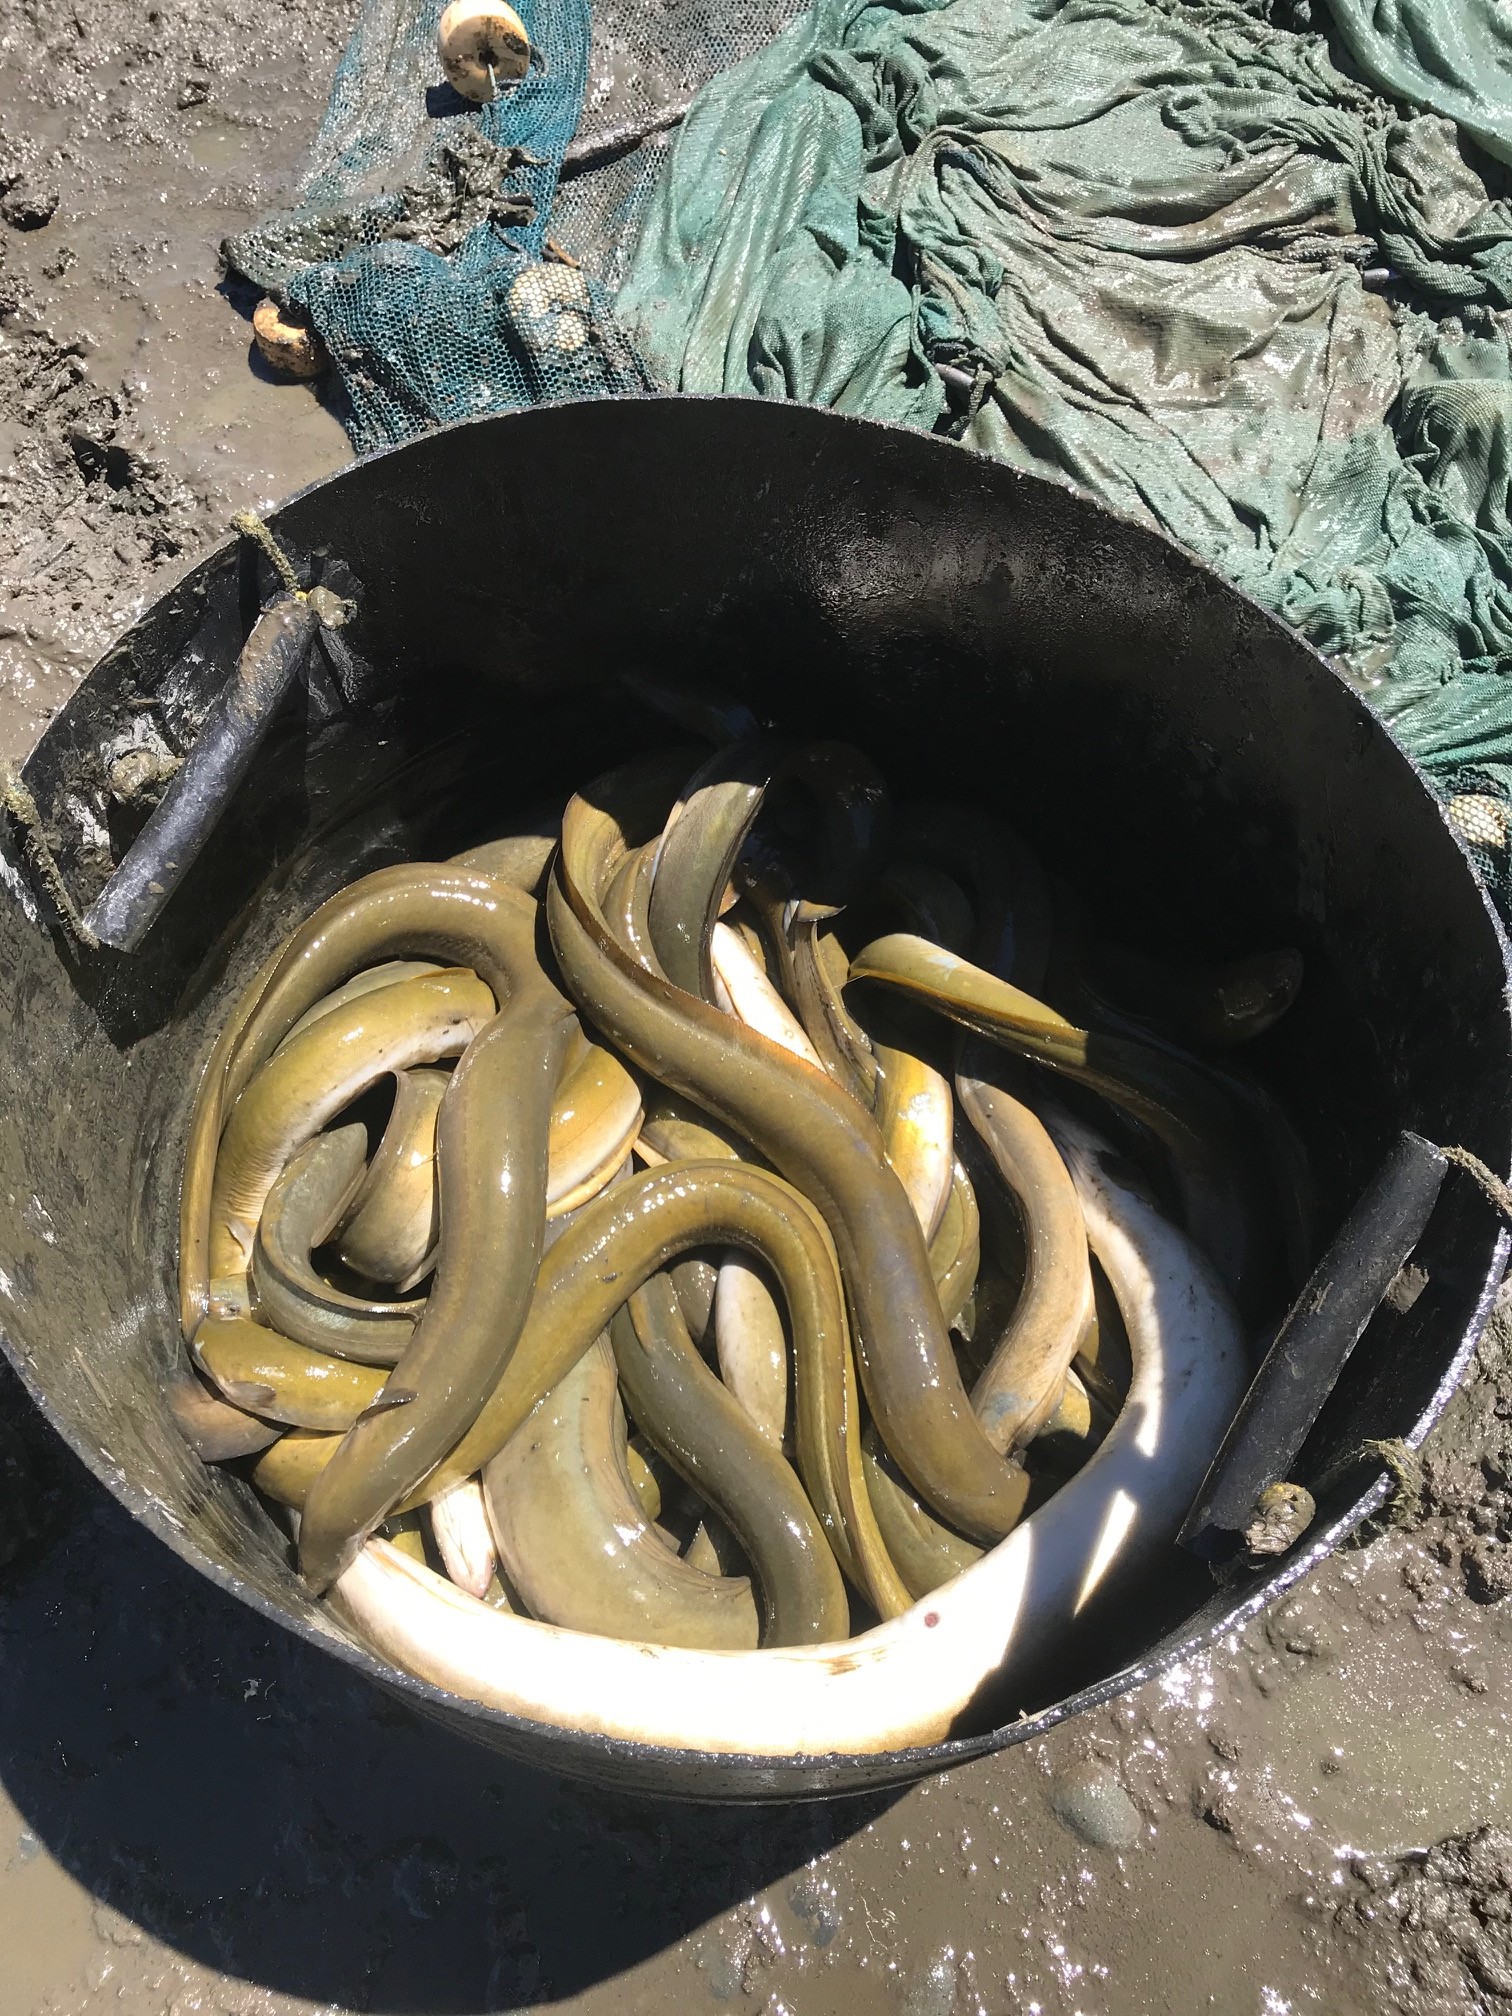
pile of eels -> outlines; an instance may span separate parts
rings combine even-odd
[[[387,1659],[458,1694],[543,1723],[681,1748],[772,1755],[875,1751],[926,1743],[1026,1705],[1025,1690],[1158,1567],[1244,1389],[1248,1338],[1299,1282],[1308,1256],[1307,1170],[1285,1117],[1222,1053],[1269,1028],[1297,996],[1302,963],[1287,949],[1214,968],[1176,967],[1106,939],[1001,820],[983,808],[896,802],[858,748],[747,731],[706,759],[682,746],[588,782],[557,817],[451,858],[372,872],[324,903],[262,968],[220,1032],[196,1097],[182,1183],[179,1280],[186,1358],[169,1393],[178,1422],[205,1459],[235,1463],[288,1523],[299,1571]]]

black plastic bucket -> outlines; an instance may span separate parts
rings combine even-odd
[[[1181,1554],[1076,1691],[1003,1728],[905,1754],[771,1761],[655,1751],[551,1731],[464,1703],[387,1667],[309,1598],[288,1565],[286,1543],[244,1482],[202,1465],[179,1439],[160,1398],[162,1369],[178,1351],[174,1271],[178,1171],[192,1089],[228,1002],[290,924],[357,872],[404,855],[432,856],[494,831],[660,733],[618,681],[626,669],[710,682],[786,725],[861,740],[901,789],[994,803],[1133,940],[1210,958],[1289,941],[1308,961],[1299,1005],[1246,1059],[1293,1116],[1312,1156],[1330,1232],[1401,1127],[1472,1148],[1500,1171],[1512,1160],[1512,1042],[1505,945],[1468,862],[1426,785],[1358,698],[1291,633],[1180,550],[1072,493],[914,433],[756,401],[645,401],[544,409],[448,429],[351,468],[288,503],[270,522],[297,551],[338,557],[361,584],[343,710],[291,709],[203,859],[137,955],[74,954],[47,923],[13,833],[0,859],[0,1316],[9,1352],[46,1415],[99,1478],[163,1541],[230,1593],[477,1740],[550,1769],[648,1792],[705,1799],[815,1797],[897,1783],[1033,1735],[1222,1635],[1305,1571],[1382,1498],[1377,1464],[1345,1459],[1366,1440],[1426,1434],[1475,1344],[1505,1264],[1507,1239],[1471,1182],[1452,1172],[1417,1257],[1428,1282],[1409,1310],[1382,1308],[1293,1471],[1319,1490],[1320,1516],[1304,1548],[1222,1584]],[[223,548],[152,608],[90,676],[26,769],[67,881],[86,902],[109,870],[108,760],[146,732],[180,739],[229,667],[268,584],[250,550]]]

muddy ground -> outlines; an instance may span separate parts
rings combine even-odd
[[[1192,2011],[1460,2016],[1512,2006],[1512,1548],[1512,1317],[1499,1319],[1429,1461],[1424,1511],[1348,1552],[1220,1652],[1053,1736],[888,1801],[769,1814],[688,1812],[612,1802],[505,1765],[434,1730],[214,1592],[140,1532],[63,1453],[0,1374],[0,1503],[33,1508],[0,1525],[0,2016],[118,2009],[130,2016],[279,2016],[296,2009],[463,2012],[539,2007],[951,2016]],[[0,0],[0,756],[22,754],[101,648],[243,505],[268,502],[347,459],[342,429],[309,389],[272,382],[249,355],[248,299],[220,282],[217,242],[284,194],[352,14],[351,0]]]

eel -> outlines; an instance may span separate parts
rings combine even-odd
[[[281,947],[270,954],[235,1004],[218,1034],[199,1079],[191,1112],[180,1185],[178,1290],[181,1334],[186,1345],[210,1309],[210,1231],[211,1197],[224,1112],[223,1086],[229,1065],[266,985],[282,958]]]
[[[777,1449],[782,1449],[788,1414],[788,1342],[780,1304],[760,1267],[736,1252],[722,1261],[717,1273],[713,1312],[716,1353],[721,1379],[758,1431]]]
[[[645,768],[604,779],[572,800],[564,817],[563,844],[548,892],[548,923],[564,981],[609,1039],[640,1068],[736,1129],[818,1206],[834,1239],[855,1317],[855,1339],[866,1397],[886,1441],[911,1481],[950,1522],[977,1538],[994,1539],[1011,1530],[1023,1511],[1028,1483],[990,1444],[970,1410],[931,1277],[923,1234],[903,1187],[885,1164],[880,1137],[868,1113],[828,1078],[728,1016],[636,967],[610,933],[597,900],[625,840],[620,817],[635,819],[635,798],[653,795],[656,773]]]
[[[496,1577],[498,1558],[482,1489],[477,1479],[464,1479],[430,1501],[427,1508],[434,1545],[451,1581],[480,1600],[486,1597]]]
[[[435,1164],[436,1129],[441,1103],[450,1081],[447,1073],[429,1068],[396,1073],[394,1106],[359,1190],[335,1221],[313,1244],[337,1232],[336,1251],[343,1264],[356,1274],[404,1293],[415,1287],[435,1266],[439,1234]]]
[[[670,983],[711,1004],[717,1001],[711,938],[739,853],[751,830],[785,746],[772,737],[757,736],[720,749],[692,775],[671,809],[654,852],[648,914],[650,937],[661,973]]]
[[[803,1028],[744,940],[730,926],[715,925],[710,951],[714,1000],[720,1009],[814,1069],[822,1070],[819,1056]]]
[[[953,1137],[954,1107],[949,1080],[931,1064],[908,1050],[874,1040],[873,1052],[877,1065],[875,1116],[889,1164],[901,1183],[917,1217],[926,1242],[933,1239],[950,1198],[954,1165]]]
[[[377,1079],[389,1072],[464,1052],[494,1015],[494,995],[470,970],[454,969],[425,975],[365,994],[324,1016],[287,1045],[252,1078],[230,1109],[218,1154],[211,1196],[209,1263],[213,1279],[245,1273],[264,1201],[291,1154]]]
[[[752,1564],[763,1595],[762,1645],[831,1643],[849,1635],[849,1605],[841,1573],[818,1519],[794,1472],[698,1354],[683,1323],[671,1282],[659,1273],[635,1291],[611,1322],[610,1333],[620,1384],[642,1434],[730,1528]]]
[[[417,1300],[376,1300],[349,1294],[328,1283],[314,1268],[310,1253],[328,1237],[361,1179],[365,1163],[366,1129],[355,1123],[315,1137],[294,1154],[270,1190],[255,1236],[249,1277],[252,1310],[260,1321],[307,1347],[371,1366],[395,1366],[409,1345],[424,1302]]]
[[[1190,1231],[1241,1299],[1249,1301],[1262,1289],[1261,1260],[1263,1213],[1258,1212],[1237,1147],[1233,1105],[1201,1072],[1163,1048],[1082,1028],[1015,985],[912,934],[890,934],[864,947],[851,962],[852,979],[875,981],[929,1005],[974,1033],[1040,1062],[1095,1091],[1151,1130],[1171,1157]]]
[[[655,843],[649,843],[625,856],[604,897],[605,916],[616,937],[638,964],[653,973],[662,974],[650,931],[649,910],[656,853]]]
[[[1022,1220],[1026,1265],[1024,1288],[972,1389],[972,1405],[994,1445],[1006,1452],[1017,1452],[1038,1433],[1054,1409],[1074,1357],[1085,1348],[1096,1320],[1087,1236],[1075,1188],[1051,1137],[1030,1108],[977,1072],[982,1066],[973,1045],[966,1045],[956,1083],[961,1107],[1017,1206]]]
[[[509,1581],[532,1616],[565,1628],[623,1639],[731,1650],[756,1648],[760,1619],[748,1577],[712,1577],[679,1558],[656,1527],[633,1484],[615,1362],[607,1338],[599,1338],[484,1470],[482,1480],[491,1525]]]
[[[505,883],[531,898],[538,898],[558,842],[559,818],[541,821],[542,830],[502,836],[475,846],[450,857],[448,865],[469,872],[474,872]]]
[[[165,1395],[169,1411],[182,1436],[206,1463],[220,1463],[263,1452],[280,1437],[283,1430],[210,1391],[203,1381],[182,1365],[174,1365],[165,1377]]]
[[[489,1610],[381,1543],[370,1543],[338,1585],[347,1611],[373,1644],[396,1664],[459,1696],[575,1734],[694,1751],[776,1758],[893,1752],[991,1726],[1049,1696],[1058,1663],[1095,1645],[1106,1600],[1129,1601],[1140,1577],[1169,1562],[1169,1547],[1242,1394],[1247,1375],[1240,1323],[1220,1279],[1191,1241],[1115,1177],[1116,1163],[1089,1134],[1057,1126],[1094,1247],[1113,1284],[1133,1342],[1135,1370],[1127,1403],[1099,1450],[1061,1490],[951,1584],[843,1645],[773,1648],[732,1656],[583,1636]]]
[[[546,976],[537,957],[538,906],[509,885],[464,871],[433,866],[378,870],[331,900],[296,932],[267,982],[230,1064],[227,1083],[252,1072],[309,1004],[363,966],[400,954],[463,958],[500,1006],[468,1045],[455,1070],[440,1116],[437,1146],[445,1258],[409,1344],[391,1377],[382,1408],[357,1421],[306,1494],[299,1539],[300,1568],[316,1591],[329,1587],[378,1524],[455,1445],[507,1363],[529,1306],[544,1235],[548,1128],[553,1096],[578,1025],[570,1005]]]
[[[477,1470],[501,1448],[610,1322],[632,1293],[683,1251],[711,1243],[737,1245],[765,1260],[781,1286],[794,1341],[795,1440],[799,1471],[836,1558],[860,1591],[886,1616],[906,1597],[879,1538],[861,1480],[856,1432],[860,1408],[838,1267],[827,1227],[807,1199],[778,1177],[739,1162],[669,1164],[627,1177],[583,1210],[544,1256],[526,1324],[509,1363],[459,1443],[413,1495],[414,1504]]]
[[[318,1001],[301,1016],[282,1041],[286,1044],[334,1010],[377,990],[441,970],[433,961],[390,960],[356,973],[341,986]]]
[[[388,1374],[382,1370],[313,1350],[249,1318],[211,1316],[200,1323],[191,1348],[197,1366],[231,1403],[285,1425],[320,1431],[344,1431],[381,1395]]]
[[[981,1260],[981,1220],[975,1189],[961,1160],[955,1157],[946,1207],[929,1249],[930,1262],[944,1321],[954,1327],[974,1294]]]
[[[868,1491],[884,1541],[912,1598],[918,1600],[950,1582],[982,1558],[984,1550],[951,1531],[929,1513],[907,1487],[870,1425],[863,1436],[862,1457]]]

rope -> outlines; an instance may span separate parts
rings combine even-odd
[[[1393,1480],[1394,1491],[1386,1516],[1392,1525],[1408,1525],[1420,1516],[1424,1508],[1425,1477],[1422,1457],[1400,1438],[1365,1439],[1345,1452],[1328,1465],[1312,1487],[1315,1497],[1320,1497],[1336,1482],[1356,1465],[1374,1460],[1384,1466]]]
[[[45,837],[41,814],[34,798],[14,768],[4,764],[0,769],[0,805],[21,830],[27,855],[37,879],[41,882],[59,915],[78,943],[90,950],[99,949],[99,940],[86,924],[75,905]]]
[[[1441,1150],[1446,1160],[1465,1171],[1480,1186],[1488,1201],[1512,1224],[1512,1188],[1489,1167],[1481,1158],[1462,1146],[1443,1146]]]
[[[264,522],[251,510],[235,513],[231,520],[232,528],[259,548],[269,562],[284,588],[302,602],[306,599],[306,592],[301,587],[298,576],[288,556]]]
[[[1406,1525],[1416,1520],[1423,1511],[1425,1477],[1422,1457],[1400,1438],[1363,1441],[1355,1455],[1355,1460],[1374,1458],[1383,1464],[1391,1476],[1395,1487],[1388,1515],[1391,1524]]]

